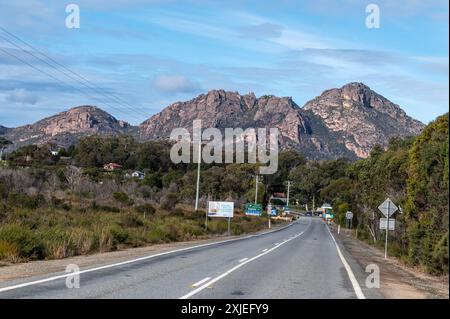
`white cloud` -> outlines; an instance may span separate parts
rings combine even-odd
[[[163,92],[170,93],[188,93],[196,91],[200,88],[198,85],[186,77],[182,75],[162,75],[155,78],[153,82],[156,88]]]
[[[33,93],[26,90],[22,88],[18,89],[15,89],[8,94],[6,98],[8,101],[21,104],[31,104],[33,105],[37,103],[38,99],[38,97]]]

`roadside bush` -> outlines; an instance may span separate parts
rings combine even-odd
[[[2,240],[0,242],[0,260],[5,260],[11,262],[18,262],[20,259],[20,254],[19,250],[16,245]]]
[[[140,205],[136,207],[136,211],[140,213],[145,214],[147,216],[153,215],[155,212],[156,211],[154,207],[150,204],[146,203],[147,204]]]
[[[117,201],[125,205],[131,205],[133,204],[133,200],[129,198],[130,197],[126,194],[122,192],[114,192],[113,194],[113,198]]]
[[[17,224],[8,224],[0,226],[0,241],[8,243],[8,244],[16,247],[18,251],[20,257],[24,258],[37,259],[42,259],[44,256],[44,245],[38,236],[30,229]]]
[[[161,198],[160,204],[161,208],[168,210],[173,209],[177,203],[177,194],[175,193],[169,192]]]

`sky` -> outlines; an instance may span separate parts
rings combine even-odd
[[[212,89],[223,89],[244,94],[253,92],[258,96],[269,94],[292,97],[299,107],[329,88],[340,87],[350,82],[362,82],[403,108],[409,115],[426,123],[449,110],[449,24],[447,0],[370,0],[318,0],[312,1],[290,0],[264,1],[231,0],[223,1],[201,0],[98,0],[94,1],[28,0],[16,1],[0,0],[0,125],[11,127],[27,124],[79,105],[96,105],[120,119],[137,125],[172,103],[191,99]],[[68,28],[66,6],[73,3],[80,9],[80,28]],[[368,28],[366,6],[373,3],[379,7],[379,28]],[[24,41],[19,43],[12,35]]]

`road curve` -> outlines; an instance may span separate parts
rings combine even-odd
[[[178,250],[171,253],[158,254],[104,267],[81,269],[79,288],[67,289],[65,272],[0,283],[0,298],[240,298],[351,298],[380,297],[377,293],[364,287],[365,273],[342,248],[339,250],[325,223],[317,218],[303,217],[288,227],[268,233],[247,238],[199,246],[195,248]]]

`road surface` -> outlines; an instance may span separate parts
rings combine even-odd
[[[381,297],[372,290],[365,288],[365,279],[368,274],[346,254],[342,247],[337,246],[325,223],[318,218],[303,217],[283,229],[241,239],[236,239],[178,250],[168,253],[156,254],[111,265],[81,269],[79,276],[80,287],[68,289],[65,281],[74,282],[65,272],[5,282],[0,282],[0,298],[240,298],[362,298]]]

